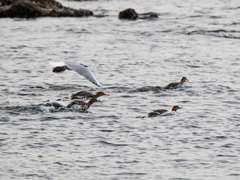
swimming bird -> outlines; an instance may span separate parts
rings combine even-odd
[[[90,107],[94,102],[102,102],[98,100],[94,98],[95,99],[92,99],[87,103],[83,101],[75,100],[71,102],[71,103],[67,105],[67,108],[71,108],[73,105],[77,105],[81,107],[79,109],[83,111],[84,111]]]
[[[76,93],[71,95],[71,99],[77,99],[86,100],[94,98],[97,98],[101,96],[111,96],[108,94],[103,93],[105,92],[97,92],[95,95],[89,92],[85,91],[80,91]]]
[[[148,113],[148,117],[155,117],[165,113],[169,111],[168,110],[162,109],[156,109],[158,110],[154,110],[153,112]],[[173,106],[171,111],[172,111],[176,112],[178,109],[182,109],[184,107],[174,106]]]
[[[186,77],[182,77],[181,81],[180,82],[176,82],[168,84],[165,88],[166,89],[175,89],[183,86],[186,81],[187,83],[188,79]]]
[[[101,86],[96,79],[92,73],[87,67],[87,66],[77,62],[73,61],[66,61],[62,62],[49,62],[50,65],[54,67],[52,71],[55,73],[65,72],[63,71],[68,70],[72,70],[83,76],[91,82],[96,85],[100,87],[102,87]]]

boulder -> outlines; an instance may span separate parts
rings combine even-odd
[[[122,11],[119,12],[119,16],[118,14],[119,19],[123,19],[136,20],[138,17],[138,15],[134,9],[129,8],[127,9],[126,9]]]

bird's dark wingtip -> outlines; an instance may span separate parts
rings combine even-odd
[[[99,87],[103,87],[102,86],[93,82],[92,81],[93,84]]]

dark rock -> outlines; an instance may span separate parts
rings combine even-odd
[[[7,6],[12,4],[18,1],[19,0],[0,0],[0,6]]]
[[[126,9],[122,11],[120,11],[118,16],[120,20],[121,19],[126,19],[130,20],[143,19],[158,18],[158,17],[157,13],[154,13],[152,12],[140,14],[136,13],[137,12],[133,9],[129,8],[127,9]]]
[[[2,1],[0,1],[0,17],[16,17],[27,18],[44,17],[48,16],[49,17],[75,17],[92,16],[93,12],[88,10],[80,9],[79,10],[67,7],[62,6],[62,4],[54,0],[6,0]]]
[[[158,18],[158,14],[153,12],[148,12],[150,13],[137,14],[139,15],[139,19],[145,19]]]
[[[129,8],[127,9],[126,9],[122,11],[120,11],[118,16],[120,20],[121,19],[125,19],[134,20],[138,18],[138,15],[134,9]]]
[[[62,4],[61,3],[54,0],[0,0],[1,2],[0,1],[0,6],[6,6],[11,5],[17,2],[30,2],[40,7],[48,9],[55,8],[63,8]]]

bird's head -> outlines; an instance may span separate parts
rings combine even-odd
[[[189,81],[186,77],[182,77],[181,82],[182,83]]]
[[[182,109],[184,107],[174,106],[173,105],[172,111],[177,111],[178,109]]]
[[[111,96],[108,94],[103,93],[105,92],[97,92],[96,96],[98,97],[106,95],[104,96]]]

